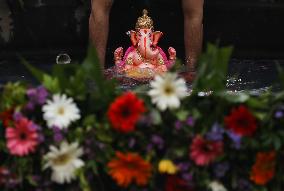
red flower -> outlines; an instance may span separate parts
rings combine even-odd
[[[168,176],[166,180],[165,191],[192,191],[193,189],[189,187],[188,183],[184,180],[175,175],[171,176]]]
[[[237,108],[233,108],[230,115],[226,117],[225,116],[224,122],[225,120],[226,127],[233,131],[234,133],[243,136],[249,136],[253,135],[257,128],[256,118],[253,115],[246,107],[242,105]]]
[[[134,131],[135,127],[135,125],[140,117],[142,113],[146,111],[143,101],[137,98],[137,97],[134,93],[128,92],[117,98],[116,99],[110,106],[108,110],[107,115],[114,129],[125,133],[129,132]]]
[[[5,111],[1,113],[0,114],[0,119],[2,122],[4,127],[6,127],[10,125],[10,123],[13,119],[13,115],[14,109],[10,109]]]
[[[196,165],[201,166],[205,166],[212,162],[219,156],[223,154],[223,142],[219,141],[210,141],[206,140],[202,137],[198,135],[194,138],[192,143],[190,147],[190,158],[194,161]]]
[[[120,152],[116,152],[116,158],[110,161],[107,165],[109,169],[109,173],[119,186],[126,187],[135,182],[137,185],[141,186],[145,186],[148,182],[151,175],[152,168],[151,164],[147,161],[146,161],[140,156],[138,154],[128,153],[125,154]]]
[[[39,142],[39,136],[37,132],[36,126],[33,122],[28,120],[27,118],[22,118],[15,122],[15,127],[8,127],[6,130],[6,134],[5,134],[7,141],[6,145],[10,153],[10,154],[18,156],[23,156],[27,155],[32,152],[34,152]]]
[[[251,175],[250,179],[256,183],[256,184],[260,185],[264,185],[268,182],[274,177],[275,171],[275,164],[276,152],[274,151],[270,151],[272,152],[260,152],[257,154],[257,158],[255,163],[253,167],[252,168]]]

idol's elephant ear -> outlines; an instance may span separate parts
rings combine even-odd
[[[130,36],[132,44],[134,47],[137,47],[138,41],[137,36],[135,31],[131,30],[130,32]]]
[[[160,39],[163,35],[163,33],[159,31],[155,31],[154,33],[153,31],[152,39],[153,37],[152,42],[154,47],[157,46],[158,43]]]

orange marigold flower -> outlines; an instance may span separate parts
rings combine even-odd
[[[276,161],[275,160],[276,156],[276,152],[274,151],[270,151],[272,152],[259,152],[257,155],[256,161],[253,167],[252,168],[250,179],[259,185],[264,185],[268,182],[274,177],[275,171],[275,165]]]
[[[152,168],[150,163],[146,161],[138,155],[137,154],[129,153],[124,154],[120,152],[116,152],[116,159],[111,160],[107,165],[109,169],[109,173],[119,186],[126,187],[130,184],[134,182],[139,186],[143,186],[147,184],[149,179],[151,175],[151,170]]]

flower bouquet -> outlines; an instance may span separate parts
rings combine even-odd
[[[283,91],[276,93],[267,92],[258,96],[251,95],[247,92],[229,92],[225,89],[227,66],[233,48],[219,48],[210,44],[207,51],[200,58],[198,75],[191,92],[187,88],[186,83],[173,72],[169,72],[154,78],[149,87],[142,86],[123,92],[114,80],[104,80],[95,51],[91,48],[83,64],[55,65],[51,74],[44,73],[23,61],[40,83],[36,87],[22,82],[7,83],[2,90],[0,97],[1,122],[0,131],[1,135],[0,142],[0,186],[1,190],[50,190],[117,191],[122,190],[139,191],[227,191],[282,191],[284,187],[284,95]]]

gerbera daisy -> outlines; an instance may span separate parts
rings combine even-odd
[[[59,148],[58,148],[54,146],[50,146],[50,152],[49,152],[44,156],[44,160],[46,161],[44,168],[45,169],[50,167],[52,169],[52,173],[51,180],[55,182],[60,184],[69,183],[74,179],[76,178],[76,173],[75,175],[76,170],[84,166],[84,163],[79,157],[83,155],[83,149],[78,147],[79,146],[77,142],[70,144],[66,143],[68,142],[63,141],[63,143],[62,141]]]
[[[19,120],[14,123],[15,127],[8,127],[6,130],[7,147],[12,155],[23,156],[35,151],[35,149],[39,142],[39,136],[35,127],[35,124],[31,121],[25,118],[20,118]]]
[[[252,168],[251,177],[250,177],[252,181],[259,185],[264,185],[268,182],[274,177],[275,171],[275,166],[276,152],[274,151],[270,151],[272,152],[259,152],[257,155],[256,161]]]
[[[194,138],[190,147],[190,158],[194,161],[196,165],[201,166],[205,166],[212,162],[219,156],[223,154],[223,142],[221,141],[210,141],[206,140],[202,137],[198,135]]]
[[[241,136],[251,136],[256,131],[257,127],[256,119],[250,111],[244,106],[242,105],[237,108],[233,108],[230,115],[226,117],[225,118],[224,122],[225,120],[226,127],[236,134],[240,135]]]
[[[135,127],[135,125],[141,116],[141,114],[145,112],[146,110],[144,104],[144,102],[138,98],[135,94],[131,92],[127,92],[121,96],[115,99],[115,100],[110,106],[108,110],[107,115],[111,123],[113,128],[117,130],[125,133],[133,131]]]
[[[150,163],[142,159],[139,155],[131,153],[128,153],[124,154],[120,152],[116,152],[116,159],[114,159],[108,163],[109,173],[119,186],[126,187],[130,184],[134,182],[139,186],[143,186],[147,184],[149,179],[151,175],[151,170],[152,168]]]
[[[150,85],[152,89],[148,92],[148,94],[152,99],[152,103],[157,105],[158,108],[162,111],[166,110],[167,108],[174,109],[179,108],[180,106],[180,99],[181,99],[187,96],[187,87],[185,82],[184,79],[180,78],[178,79],[176,74],[171,73],[167,73],[160,76],[159,75],[155,77],[154,81],[151,82]]]
[[[52,128],[50,127],[56,126],[61,129],[63,128],[67,128],[71,123],[79,119],[80,119],[80,112],[78,108],[74,102],[72,98],[68,98],[65,94],[61,95],[59,94],[55,94],[57,95],[53,95],[53,99],[52,100],[48,100],[46,104],[43,106],[42,111],[44,112],[43,117],[46,120],[48,127]]]

